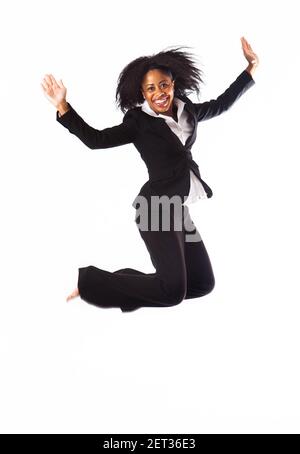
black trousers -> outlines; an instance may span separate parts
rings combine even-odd
[[[214,276],[210,260],[203,241],[190,216],[188,206],[183,205],[180,214],[170,210],[170,226],[169,230],[163,230],[161,222],[158,230],[141,230],[137,215],[135,221],[142,239],[146,246],[156,273],[146,273],[130,268],[125,268],[111,272],[92,266],[79,268],[78,285],[80,297],[86,302],[103,308],[108,307],[119,307],[123,312],[132,311],[142,307],[166,307],[178,304],[185,299],[202,297],[213,290],[215,283]],[[179,231],[175,221],[179,219],[178,216],[182,219],[182,227]]]

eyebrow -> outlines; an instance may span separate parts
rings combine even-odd
[[[159,82],[160,83],[168,80],[166,79],[164,79]],[[148,84],[146,84],[146,86],[151,85],[155,85],[152,83]]]

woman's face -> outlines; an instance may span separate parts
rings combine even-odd
[[[152,110],[159,114],[172,115],[172,111],[174,95],[174,81],[172,81],[171,77],[166,74],[158,69],[153,69],[148,71],[145,75],[143,79],[141,88],[143,96],[147,101]]]

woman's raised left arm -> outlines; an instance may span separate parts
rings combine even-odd
[[[254,72],[259,63],[259,60],[257,56],[253,51],[251,47],[246,40],[242,36],[241,40],[244,55],[248,62],[248,66],[224,92],[215,99],[200,103],[193,103],[195,110],[195,112],[198,122],[212,118],[221,114],[226,111],[251,87],[255,84],[253,77]]]

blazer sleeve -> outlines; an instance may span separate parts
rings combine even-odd
[[[58,112],[56,112],[56,120],[82,141],[89,149],[96,149],[109,148],[127,144],[133,142],[134,142],[138,129],[136,124],[136,120],[130,111],[127,111],[123,118],[123,120],[121,124],[100,130],[94,128],[86,123],[82,118],[75,110],[69,102],[69,110],[60,117]]]
[[[202,121],[207,120],[214,117],[219,115],[230,108],[240,96],[244,94],[247,90],[255,84],[255,82],[251,75],[248,71],[244,70],[228,88],[224,92],[215,99],[201,103],[193,103],[195,110],[196,115],[198,122]]]

